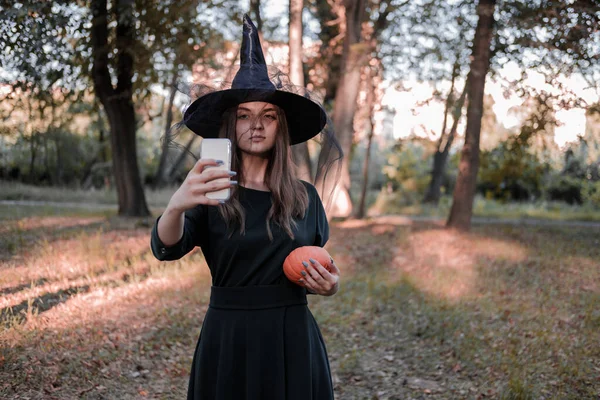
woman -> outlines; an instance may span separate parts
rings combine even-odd
[[[220,164],[220,160],[201,159],[196,163],[172,198],[152,231],[151,248],[159,260],[174,260],[182,257],[196,246],[200,246],[211,272],[212,282],[210,305],[206,314],[194,356],[188,391],[188,399],[315,399],[322,400],[333,399],[333,388],[325,345],[316,322],[307,307],[306,292],[330,297],[339,289],[339,269],[334,265],[332,273],[314,260],[305,260],[303,278],[297,283],[290,282],[283,273],[282,264],[289,253],[297,247],[309,245],[324,246],[330,233],[324,209],[314,185],[295,179],[290,145],[303,142],[322,132],[326,122],[326,112],[310,98],[282,90],[281,82],[272,83],[268,75],[256,29],[248,17],[244,16],[241,65],[230,89],[205,94],[191,104],[184,116],[185,125],[202,137],[228,137],[232,143],[232,171],[219,171],[209,168]],[[233,190],[230,199],[224,202],[208,199],[206,193],[229,187]],[[340,149],[330,134],[322,149]],[[214,179],[236,176],[238,180],[218,183]]]

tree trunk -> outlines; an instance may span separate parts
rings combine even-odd
[[[35,182],[35,177],[34,179],[35,171],[35,164],[37,152],[37,133],[33,131],[30,140],[30,154],[31,152],[29,171],[29,179],[31,183]]]
[[[58,124],[59,127],[53,128],[53,136],[55,144],[55,153],[56,159],[55,172],[55,176],[54,183],[57,185],[62,185],[64,172],[62,155],[62,133],[61,124]],[[56,105],[52,101],[51,108],[52,121],[51,126],[54,127],[56,119]]]
[[[62,145],[61,136],[62,132],[60,129],[55,132],[54,136],[56,149],[56,170],[55,174],[56,174],[55,182],[58,186],[63,184],[63,174],[64,172],[62,156]]]
[[[266,58],[268,54],[269,43],[264,40],[263,31],[263,24],[261,14],[261,0],[250,0],[250,16],[255,24],[257,28],[259,39],[261,44]]]
[[[162,140],[161,156],[154,179],[154,189],[159,188],[165,185],[167,179],[166,166],[167,158],[169,150],[169,133],[173,119],[173,105],[177,90],[177,81],[178,73],[174,70],[171,85],[171,89],[168,102],[167,109],[163,141]]]
[[[340,23],[333,23],[333,21],[342,19],[337,11],[342,5],[328,0],[315,0],[317,17],[320,23],[320,28],[319,38],[321,41],[320,53],[327,68],[327,78],[325,84],[325,92],[324,103],[327,104],[334,100],[341,74],[342,54],[337,49],[338,37],[340,37]]]
[[[95,106],[98,119],[98,142],[100,154],[100,161],[104,162],[108,162],[108,154],[107,150],[106,141],[105,122],[102,113],[102,108],[101,108],[98,100],[95,101]]]
[[[102,114],[102,108],[98,105],[98,120],[99,138],[98,136],[100,162],[104,163],[108,162],[109,158],[108,150],[108,146],[106,142],[106,138],[105,121]],[[104,190],[110,190],[111,186],[111,182],[109,178],[105,176],[104,183]]]
[[[105,106],[110,124],[111,132],[112,164],[119,201],[119,215],[128,216],[146,216],[150,214],[147,207],[137,165],[135,135],[136,120],[134,107],[131,101],[126,99],[119,102],[113,101],[109,106]]]
[[[433,164],[431,174],[431,178],[429,186],[423,200],[424,203],[432,203],[436,205],[438,204],[440,196],[440,192],[443,170],[440,163],[442,155],[442,145],[446,135],[446,131],[449,111],[452,105],[453,101],[456,80],[459,70],[459,59],[457,56],[453,69],[451,79],[451,86],[445,103],[443,123],[437,147],[433,159]]]
[[[360,83],[362,67],[366,64],[371,48],[368,43],[360,43],[361,37],[361,26],[365,16],[366,0],[345,0],[346,14],[346,33],[344,44],[342,72],[336,94],[333,115],[333,123],[339,143],[345,156],[342,161],[339,180],[334,183],[335,174],[328,174],[326,181],[321,184],[317,182],[324,192],[322,197],[328,194],[335,185],[335,190],[332,194],[331,203],[333,207],[330,211],[330,217],[349,217],[352,212],[352,204],[350,194],[349,156],[352,144],[354,131],[353,122]],[[326,160],[321,160],[319,164],[324,165]]]
[[[303,0],[289,0],[289,55],[290,79],[293,84],[301,87],[305,86],[302,60],[303,48],[302,42],[303,30],[302,18],[303,6]],[[309,182],[313,182],[311,167],[311,160],[307,144],[306,142],[292,146],[292,152],[294,160],[298,168],[297,173],[298,178],[302,179]]]
[[[86,162],[82,168],[83,172],[80,182],[80,188],[84,190],[85,190],[89,189],[92,185],[92,179],[91,175],[93,171],[94,165],[95,165],[97,161],[97,157],[93,157],[91,160],[87,161]]]
[[[49,184],[51,185],[53,184],[52,179],[52,175],[50,165],[50,155],[49,144],[50,136],[53,134],[51,126],[43,135],[43,152],[44,160],[43,162],[44,166],[44,170],[43,175],[48,176]]]
[[[253,17],[253,21],[255,24],[260,36],[262,33],[262,20],[260,12],[261,1],[259,0],[250,0],[250,4],[251,16]],[[261,39],[262,41],[262,37],[261,35]]]
[[[447,223],[447,227],[463,230],[470,230],[477,175],[479,166],[479,147],[483,109],[483,101],[486,76],[489,68],[491,53],[490,47],[494,28],[494,15],[496,0],[480,0],[477,9],[478,21],[473,42],[473,48],[469,75],[467,79],[469,83],[468,90],[467,122],[464,145],[459,166],[459,172],[453,196],[453,203]]]
[[[373,68],[370,74],[368,75],[370,80],[368,87],[367,97],[366,102],[367,102],[369,123],[368,122],[369,130],[365,159],[363,165],[363,178],[360,201],[356,216],[358,219],[362,219],[366,214],[366,198],[369,181],[369,173],[370,157],[375,123],[374,118],[376,99],[377,79],[376,81],[377,69],[373,67]]]
[[[438,147],[434,155],[432,173],[430,184],[423,202],[428,202],[437,205],[441,196],[441,187],[446,169],[450,149],[456,136],[457,131],[466,99],[468,87],[468,81],[467,81],[459,99],[457,101],[454,106],[452,117],[453,117],[453,124],[448,134],[443,136],[440,139]],[[445,143],[443,140],[445,136]]]
[[[137,162],[136,137],[136,125],[135,112],[132,98],[133,94],[132,90],[133,66],[134,62],[131,49],[134,45],[135,24],[134,17],[134,0],[117,0],[113,7],[117,23],[115,40],[118,57],[116,71],[118,80],[117,87],[113,87],[108,66],[108,53],[110,49],[108,45],[108,21],[107,0],[91,0],[92,16],[91,40],[93,53],[93,61],[92,74],[95,92],[104,107],[109,121],[113,169],[118,198],[118,214],[122,216],[150,216],[142,186]]]

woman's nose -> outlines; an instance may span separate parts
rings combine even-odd
[[[262,118],[258,117],[257,117],[253,119],[252,129],[262,129],[263,127],[263,123]]]

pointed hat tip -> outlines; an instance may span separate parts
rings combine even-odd
[[[245,13],[243,17],[243,22],[244,28],[250,28],[250,30],[256,31],[257,29],[253,22],[247,13]]]

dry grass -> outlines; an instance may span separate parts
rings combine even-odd
[[[45,202],[93,204],[111,206],[117,203],[117,195],[115,189],[99,189],[83,190],[78,188],[37,186],[15,182],[11,182],[0,180],[0,200],[27,201],[40,201]],[[175,191],[177,187],[168,187],[157,190],[153,190],[149,188],[145,189],[147,203],[153,207],[164,207],[168,202],[170,198]]]
[[[328,249],[343,270],[342,291],[332,298],[310,297],[311,307],[322,329],[330,354],[338,399],[484,399],[596,399],[600,394],[600,230],[588,228],[557,228],[507,225],[478,226],[469,234],[447,231],[435,224],[412,222],[400,217],[335,223]],[[208,299],[210,278],[199,250],[178,262],[158,263],[148,251],[149,226],[109,219],[99,215],[53,216],[10,219],[0,229],[0,294],[0,398],[70,399],[81,398],[135,399],[140,398],[175,399],[184,398],[192,355]]]
[[[577,205],[570,205],[564,202],[540,200],[529,202],[502,202],[477,195],[474,200],[473,213],[475,217],[520,220],[579,221],[600,221],[600,208],[591,204]],[[443,196],[437,206],[426,204],[420,204],[404,205],[406,200],[401,193],[393,193],[389,194],[381,192],[368,213],[373,216],[388,214],[395,214],[425,216],[443,218],[447,217],[450,211],[452,203],[452,196]]]

